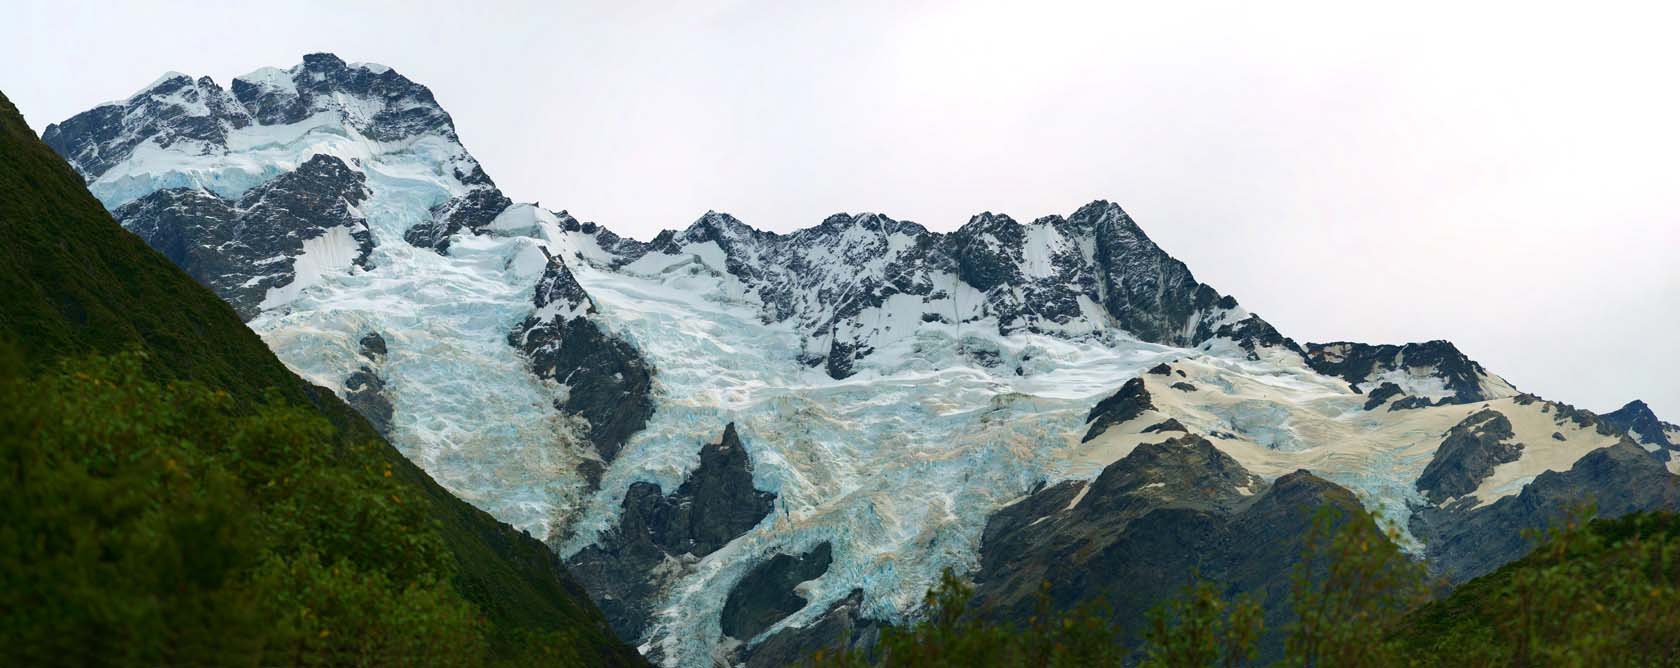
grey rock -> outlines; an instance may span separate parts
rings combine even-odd
[[[757,645],[742,648],[737,654],[735,661],[743,661],[748,668],[775,668],[802,665],[820,650],[832,653],[844,649],[869,659],[876,658],[871,651],[877,644],[885,624],[865,617],[862,608],[863,594],[862,590],[853,590],[847,597],[834,604],[813,622],[805,626],[785,628],[771,635]]]
[[[625,493],[619,525],[567,560],[567,564],[606,615],[615,632],[627,642],[638,642],[646,629],[654,597],[683,569],[754,527],[770,512],[776,495],[754,489],[751,459],[731,422],[718,442],[702,446],[699,465],[673,494],[665,495],[656,483],[634,482]]]
[[[560,258],[550,256],[544,273],[534,289],[533,306],[537,312],[513,327],[507,340],[526,357],[535,376],[568,386],[568,391],[554,403],[563,412],[584,418],[588,424],[587,437],[604,461],[611,462],[632,434],[642,429],[653,412],[652,369],[629,342],[605,330],[591,317],[595,312],[594,304]],[[548,307],[555,307],[546,318],[538,315]]]
[[[753,567],[731,590],[726,600],[720,620],[723,633],[737,639],[750,640],[781,620],[805,607],[807,601],[795,592],[795,586],[825,574],[832,561],[832,545],[826,540],[805,554],[793,555],[781,553]]]
[[[336,228],[345,228],[359,250],[352,263],[365,268],[374,245],[365,220],[356,208],[368,195],[364,176],[333,156],[316,155],[292,171],[248,191],[237,200],[228,200],[197,189],[173,189],[157,191],[118,208],[114,213],[119,222],[230,304],[246,321],[256,315],[269,290],[290,284],[296,278],[295,263],[303,253],[305,241],[321,237]]]
[[[1150,426],[1143,429],[1141,433],[1157,433],[1169,431],[1176,431],[1189,433],[1189,431],[1184,425],[1174,418],[1168,418],[1168,419]]]
[[[1074,242],[1054,249],[1048,265],[1054,275],[1027,272],[1028,227],[1006,216],[982,212],[952,234],[933,233],[914,223],[875,214],[835,214],[816,226],[784,235],[756,230],[725,214],[710,211],[683,231],[665,231],[647,244],[614,238],[611,244],[620,267],[650,252],[677,253],[688,244],[715,242],[725,255],[725,269],[763,304],[761,316],[765,322],[792,321],[806,336],[807,348],[799,358],[839,379],[851,375],[857,361],[871,355],[879,330],[859,318],[895,295],[916,296],[933,305],[950,296],[934,286],[939,275],[951,273],[983,295],[976,319],[994,319],[999,333],[1027,332],[1057,334],[1067,324],[1085,316],[1081,301],[1100,305],[1112,321],[1140,339],[1189,347],[1217,338],[1229,338],[1252,352],[1258,346],[1279,346],[1299,353],[1301,349],[1254,315],[1234,323],[1224,323],[1238,307],[1235,300],[1195,281],[1187,268],[1155,245],[1117,204],[1097,200],[1068,217],[1050,216],[1032,222]],[[923,312],[919,321],[962,324],[953,312]]]
[[[1490,409],[1484,409],[1469,416],[1451,429],[1414,485],[1430,502],[1438,504],[1449,498],[1459,497],[1473,492],[1498,464],[1515,461],[1520,457],[1524,446],[1520,443],[1506,443],[1514,436],[1511,424],[1503,414]]]
[[[1592,451],[1575,463],[1567,472],[1543,472],[1520,492],[1479,508],[1466,500],[1443,507],[1431,506],[1414,509],[1410,529],[1426,546],[1426,564],[1451,583],[1461,583],[1485,574],[1527,553],[1533,546],[1528,534],[1576,517],[1590,504],[1599,518],[1614,518],[1634,511],[1680,510],[1680,493],[1664,464],[1627,438],[1614,445]]]
[[[163,149],[183,144],[204,151],[224,146],[229,130],[247,127],[253,122],[248,112],[235,97],[206,77],[195,80],[181,73],[162,78],[147,89],[124,101],[102,105],[57,124],[49,124],[42,134],[43,141],[90,181],[131,157],[134,149],[150,139]],[[198,114],[200,104],[205,113]]]
[[[404,240],[415,246],[433,249],[441,254],[447,254],[452,237],[463,230],[478,232],[490,224],[495,218],[512,204],[511,200],[493,186],[474,189],[465,194],[431,208],[432,219],[412,226],[404,233]],[[488,184],[488,176],[483,179]]]
[[[252,119],[263,125],[291,124],[301,121],[315,113],[340,108],[340,97],[347,96],[384,103],[372,115],[348,114],[347,119],[358,132],[378,141],[398,141],[422,134],[435,133],[457,140],[452,120],[437,103],[429,89],[406,78],[393,69],[375,70],[349,66],[341,59],[329,52],[304,55],[302,64],[290,71],[292,87],[288,90],[262,86],[242,79],[235,79],[231,87],[232,93]]]
[[[345,380],[346,402],[365,417],[382,434],[389,435],[394,413],[393,405],[385,391],[385,380],[367,365],[363,365]]]
[[[1113,395],[1100,401],[1088,414],[1086,421],[1088,428],[1081,442],[1088,442],[1103,433],[1111,426],[1123,423],[1136,418],[1145,411],[1153,408],[1149,394],[1142,378],[1135,378],[1128,381]]]
[[[1386,402],[1391,398],[1404,394],[1403,390],[1396,384],[1391,382],[1385,382],[1380,385],[1369,393],[1367,400],[1363,406],[1363,410],[1370,411]]]
[[[359,348],[361,356],[372,361],[382,361],[388,353],[387,343],[382,335],[377,332],[370,332],[359,339]]]
[[[1435,340],[1429,342],[1398,345],[1376,345],[1353,342],[1309,343],[1306,347],[1306,359],[1311,368],[1325,375],[1341,378],[1357,386],[1384,372],[1406,368],[1441,380],[1448,390],[1453,392],[1453,403],[1470,403],[1490,398],[1483,395],[1481,381],[1488,374],[1480,364],[1470,359],[1448,341]]]
[[[1669,434],[1680,431],[1680,426],[1664,422],[1657,417],[1647,404],[1639,400],[1633,400],[1617,410],[1600,416],[1602,420],[1627,432],[1644,443],[1672,449],[1680,446],[1669,438]]]
[[[1388,411],[1411,410],[1430,407],[1436,405],[1442,405],[1449,402],[1445,400],[1439,403],[1431,402],[1427,397],[1410,396],[1406,396],[1397,399],[1389,405]]]

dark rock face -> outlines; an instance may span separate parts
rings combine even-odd
[[[545,272],[534,289],[534,313],[511,330],[507,341],[525,355],[535,376],[562,384],[569,389],[554,403],[559,410],[588,420],[588,438],[604,461],[611,462],[631,435],[643,428],[653,411],[652,370],[632,345],[604,330],[588,316],[596,312],[593,303],[561,259],[550,256]]]
[[[1597,434],[1611,436],[1621,434],[1622,430],[1609,421],[1590,411],[1577,408],[1569,404],[1546,400],[1532,394],[1522,393],[1513,398],[1514,403],[1525,406],[1540,404],[1542,413],[1552,415],[1554,420],[1559,425],[1572,421],[1577,427],[1594,429]]]
[[[1613,446],[1597,449],[1581,458],[1568,472],[1545,471],[1520,492],[1479,508],[1461,502],[1443,508],[1433,506],[1414,510],[1410,530],[1426,544],[1427,564],[1452,583],[1460,583],[1488,573],[1528,552],[1533,546],[1525,536],[1525,530],[1547,528],[1570,518],[1587,504],[1596,504],[1597,517],[1614,518],[1630,512],[1680,508],[1680,494],[1664,464],[1631,441],[1624,439]]]
[[[1068,221],[1073,225],[1090,227],[1093,231],[1100,301],[1123,328],[1144,340],[1182,346],[1195,345],[1213,337],[1213,326],[1217,319],[1205,317],[1236,307],[1234,300],[1222,305],[1223,298],[1210,287],[1196,281],[1186,265],[1168,255],[1152,242],[1125,212],[1106,202],[1096,202],[1077,211]]]
[[[367,419],[382,434],[389,434],[394,411],[391,402],[384,392],[385,381],[366,365],[349,375],[345,381],[346,401]]]
[[[1004,621],[1025,622],[1034,612],[1041,582],[1048,582],[1052,608],[1065,610],[1101,596],[1113,607],[1114,618],[1128,642],[1137,642],[1148,609],[1176,595],[1194,571],[1226,586],[1226,594],[1249,593],[1262,603],[1267,629],[1280,629],[1288,617],[1287,602],[1293,564],[1298,560],[1316,508],[1328,506],[1350,513],[1360,507],[1352,493],[1303,471],[1283,476],[1269,486],[1202,438],[1192,435],[1161,443],[1140,445],[1132,454],[1108,466],[1093,483],[1069,482],[1045,488],[993,515],[983,534],[975,604],[988,615]],[[1268,653],[1276,652],[1279,636],[1262,642]]]
[[[432,220],[414,225],[404,235],[404,240],[415,246],[433,249],[440,253],[447,254],[451,237],[463,230],[480,231],[512,204],[511,200],[493,186],[473,190],[464,196],[456,197],[431,209]]]
[[[125,101],[100,106],[58,124],[48,125],[41,138],[89,181],[130,157],[136,147],[154,137],[158,146],[168,148],[183,143],[214,147],[224,146],[228,131],[249,126],[253,120],[238,100],[207,77],[196,80],[182,74],[172,74]]]
[[[1190,393],[1197,392],[1197,387],[1190,383],[1181,381],[1179,382],[1175,382],[1170,385],[1171,388],[1180,391]]]
[[[1412,373],[1439,378],[1452,394],[1453,403],[1469,403],[1492,398],[1484,396],[1481,381],[1488,375],[1483,367],[1463,354],[1451,342],[1436,340],[1423,343],[1410,343],[1402,345],[1374,345],[1354,342],[1308,343],[1306,350],[1306,359],[1310,367],[1322,374],[1342,378],[1357,387],[1384,372],[1406,368]]]
[[[1661,421],[1643,401],[1634,400],[1614,412],[1603,414],[1601,419],[1629,433],[1643,443],[1673,449],[1680,447],[1669,435],[1680,431],[1680,426]]]
[[[455,139],[452,121],[436,102],[430,90],[387,68],[375,69],[348,66],[343,60],[329,52],[304,55],[302,64],[288,71],[291,87],[278,88],[235,78],[231,87],[234,96],[254,120],[263,125],[296,123],[322,110],[336,109],[340,104],[334,96],[347,95],[382,103],[372,115],[354,114],[348,116],[352,126],[367,137],[381,141],[397,141],[421,134],[438,132]]]
[[[1445,399],[1440,402],[1432,402],[1424,397],[1406,396],[1397,399],[1389,405],[1389,411],[1410,410],[1422,408],[1427,408],[1436,405],[1444,405],[1451,402]]]
[[[1142,378],[1135,378],[1128,381],[1114,394],[1098,403],[1088,414],[1086,421],[1089,427],[1081,442],[1088,442],[1103,433],[1111,426],[1129,421],[1141,415],[1144,411],[1153,409],[1150,397]]]
[[[362,356],[374,361],[382,361],[388,353],[387,342],[379,332],[369,332],[359,340],[359,349]]]
[[[612,248],[621,267],[649,253],[679,254],[692,244],[714,243],[724,252],[724,268],[764,304],[761,316],[767,322],[794,321],[807,338],[800,358],[839,379],[853,374],[856,362],[874,352],[877,340],[925,322],[960,324],[991,319],[1002,334],[1022,332],[1095,337],[1112,322],[1145,341],[1191,346],[1217,338],[1229,338],[1252,352],[1258,346],[1279,346],[1299,353],[1299,348],[1258,317],[1243,313],[1235,300],[1195,281],[1187,268],[1155,245],[1118,205],[1098,200],[1067,217],[1050,216],[1025,224],[1003,215],[983,213],[951,234],[932,233],[919,225],[873,214],[831,216],[820,225],[784,235],[756,230],[725,214],[709,212],[684,231],[662,233],[647,245],[614,238]],[[926,309],[909,321],[897,324],[864,315],[895,297],[915,297]],[[980,293],[980,303],[957,304],[948,287],[951,277]],[[1102,312],[1101,322],[1084,323],[1092,311]]]
[[[808,552],[796,556],[780,553],[750,570],[730,592],[721,615],[721,627],[724,635],[743,640],[751,640],[777,622],[805,607],[807,601],[794,590],[798,584],[821,577],[832,563],[832,544],[824,541]]]
[[[743,661],[748,668],[779,668],[804,664],[818,650],[832,651],[843,648],[866,654],[877,645],[884,624],[864,617],[862,609],[863,591],[854,589],[848,597],[834,604],[814,622],[804,627],[784,629],[773,634],[757,645],[743,649],[737,653],[736,661]]]
[[[1258,316],[1252,315],[1237,322],[1221,326],[1213,332],[1213,338],[1229,339],[1247,351],[1250,359],[1259,359],[1258,350],[1262,348],[1276,348],[1286,350],[1304,356],[1304,352],[1295,341],[1284,336],[1271,325]],[[1235,308],[1235,300],[1226,296],[1220,303]]]
[[[1391,382],[1385,382],[1369,393],[1366,403],[1363,405],[1363,409],[1367,411],[1373,410],[1395,396],[1404,394],[1402,389],[1397,385]]]
[[[197,189],[160,190],[118,208],[114,215],[128,229],[232,305],[244,320],[256,316],[269,289],[283,287],[296,279],[296,262],[305,252],[305,242],[321,238],[341,227],[355,246],[353,264],[365,268],[374,244],[365,220],[355,207],[368,196],[364,176],[335,157],[318,154],[293,171],[275,178],[231,201]]]
[[[104,105],[47,128],[42,137],[90,183],[133,155],[135,149],[150,142],[164,148],[214,155],[240,150],[228,147],[229,132],[247,127],[292,124],[320,114],[336,114],[350,131],[380,142],[400,142],[423,136],[435,136],[456,144],[460,143],[451,118],[437,103],[430,90],[386,67],[352,66],[330,53],[304,55],[303,62],[287,71],[269,70],[238,78],[225,91],[206,76],[195,81],[184,75],[170,75],[125,101]],[[414,225],[404,236],[412,244],[447,253],[450,237],[463,230],[478,231],[511,204],[474,160],[463,151],[445,165],[468,191],[432,209],[432,219]]]
[[[1143,429],[1141,433],[1158,433],[1170,431],[1175,431],[1189,433],[1189,431],[1184,425],[1174,418],[1170,418],[1166,420]]]
[[[226,151],[229,131],[250,126],[297,123],[319,112],[340,112],[353,129],[377,141],[397,141],[432,132],[458,142],[452,122],[428,89],[387,68],[352,67],[331,53],[306,54],[301,64],[277,76],[287,80],[284,85],[238,77],[226,91],[206,76],[195,80],[183,74],[171,74],[127,100],[98,107],[46,128],[42,139],[90,181],[131,156],[135,148],[150,140],[167,149],[184,143],[206,153]],[[462,175],[468,184],[473,171],[482,175],[475,163]],[[356,98],[357,109],[347,113],[345,98]]]
[[[376,369],[382,365],[388,352],[385,339],[377,332],[369,332],[359,340],[360,353],[366,362],[345,380],[346,402],[365,417],[381,434],[389,436],[394,410],[391,400],[385,392],[385,380]]]
[[[1490,409],[1485,409],[1471,415],[1452,428],[1417,481],[1416,487],[1430,502],[1438,504],[1446,500],[1471,493],[1490,475],[1498,464],[1516,461],[1521,455],[1523,444],[1505,442],[1514,436],[1509,420],[1502,414]]]
[[[603,610],[618,636],[628,642],[637,642],[645,631],[652,602],[664,585],[688,565],[713,552],[749,530],[770,513],[775,495],[754,489],[751,461],[732,423],[725,430],[720,441],[702,446],[699,465],[675,492],[666,496],[658,485],[644,482],[632,483],[625,496],[619,526],[567,560],[567,564]]]

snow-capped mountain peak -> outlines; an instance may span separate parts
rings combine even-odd
[[[313,53],[289,69],[263,68],[221,88],[207,78],[168,75],[140,93],[49,127],[45,135],[121,222],[236,307],[283,361],[307,379],[340,392],[443,485],[501,519],[549,540],[571,565],[605,578],[585,581],[619,629],[665,665],[708,666],[730,646],[753,650],[771,635],[803,633],[837,611],[891,621],[906,613],[945,567],[987,569],[981,543],[994,520],[1061,536],[1060,518],[1089,515],[1111,498],[1185,499],[1199,493],[1189,487],[1164,491],[1141,479],[1075,513],[1092,480],[1158,470],[1150,456],[1241,464],[1222,489],[1236,518],[1249,497],[1274,499],[1294,488],[1383,509],[1454,574],[1475,572],[1521,546],[1464,537],[1511,533],[1575,489],[1644,489],[1676,463],[1652,443],[1680,433],[1632,405],[1604,418],[1521,393],[1444,340],[1394,346],[1341,342],[1299,345],[1161,249],[1119,204],[1098,199],[1067,214],[1024,219],[987,211],[946,233],[878,213],[838,213],[790,233],[767,232],[717,210],[645,242],[505,195],[461,144],[450,118],[427,89],[390,69]],[[741,590],[781,585],[759,567],[773,561],[806,579],[777,598],[805,603],[743,625]]]
[[[455,194],[494,185],[460,145],[451,120],[428,89],[381,65],[348,65],[332,54],[311,54],[289,70],[265,68],[234,79],[228,90],[208,78],[171,73],[130,98],[101,106],[46,129],[42,138],[86,177],[91,191],[111,209],[157,190],[195,186],[228,198],[299,165],[316,153],[330,153],[347,161],[383,162],[387,157],[418,153],[429,168],[443,171],[442,185]]]

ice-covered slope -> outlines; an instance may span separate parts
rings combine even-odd
[[[235,79],[229,92],[209,79],[170,75],[130,98],[91,110],[47,129],[42,137],[81,171],[91,190],[122,222],[234,304],[285,362],[310,381],[344,391],[350,378],[378,383],[379,400],[391,405],[390,440],[452,491],[540,537],[573,511],[585,489],[581,463],[597,458],[575,416],[555,407],[555,390],[527,371],[528,360],[506,341],[509,331],[533,309],[533,290],[548,262],[533,239],[470,236],[451,246],[455,231],[486,226],[508,203],[456,136],[451,120],[425,88],[380,65],[349,65],[330,54],[312,54],[290,70],[266,69]],[[360,354],[360,340],[380,335],[388,350],[373,361]]]
[[[808,623],[834,608],[896,621],[945,567],[975,568],[984,529],[999,510],[1044,484],[1083,484],[1140,446],[1194,433],[1269,483],[1300,468],[1345,487],[1427,541],[1457,544],[1458,526],[1514,527],[1532,518],[1509,509],[1526,490],[1622,444],[1622,430],[1567,407],[1523,396],[1445,341],[1391,347],[1347,342],[1298,346],[1157,247],[1118,205],[1102,201],[1026,223],[988,212],[947,234],[878,214],[840,214],[786,235],[758,230],[719,212],[645,242],[505,197],[467,152],[429,91],[392,70],[315,53],[290,70],[262,69],[222,89],[208,79],[168,76],[139,94],[50,127],[44,135],[125,223],[236,305],[284,362],[312,381],[336,389],[384,425],[393,443],[452,491],[551,543],[578,568],[632,551],[650,567],[612,570],[586,584],[598,598],[635,593],[614,624],[665,664],[694,666]],[[821,551],[828,555],[817,575],[788,594],[807,604],[747,627],[755,638],[724,638],[720,616],[755,566]],[[718,444],[727,424],[742,453],[701,467],[703,446]],[[1451,547],[1442,559],[1475,566],[1503,553]],[[1509,433],[1481,417],[1447,448],[1454,429],[1485,410],[1500,413]],[[1600,478],[1576,476],[1547,489],[1600,485]],[[663,531],[651,544],[624,538],[633,529]],[[1623,457],[1613,469],[1645,471]]]

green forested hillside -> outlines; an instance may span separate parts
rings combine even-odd
[[[600,615],[547,547],[450,495],[394,449],[332,393],[293,376],[226,305],[114,222],[71,169],[35,137],[11,102],[0,94],[0,404],[0,501],[0,610],[0,664],[372,663],[642,665],[644,660],[614,638]]]

